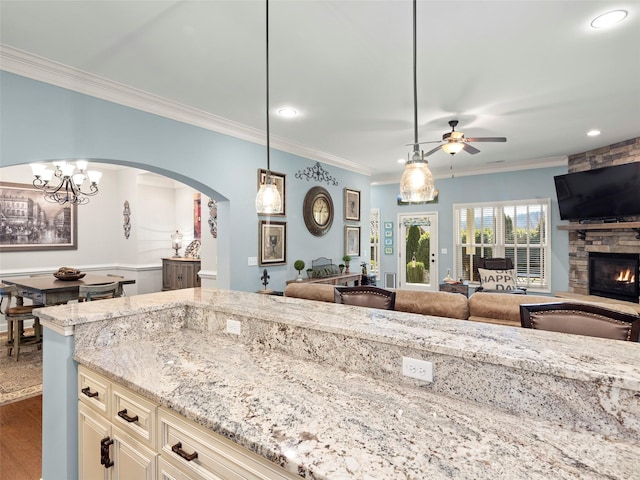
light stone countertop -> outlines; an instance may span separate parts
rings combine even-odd
[[[307,478],[354,479],[450,478],[461,479],[633,478],[637,474],[640,389],[640,345],[599,339],[528,331],[507,327],[246,293],[194,289],[42,309],[40,318],[59,327],[76,325],[76,360],[119,382]],[[387,350],[427,355],[434,359],[435,382],[431,387],[400,376]],[[585,402],[586,416],[560,405],[575,393],[596,395],[593,410],[608,410],[615,426],[607,418],[588,423],[593,414]],[[223,332],[222,326],[229,317],[243,322],[241,338]],[[507,393],[497,409],[492,392],[483,392],[491,382]],[[551,393],[544,408],[530,408],[546,384]],[[488,379],[479,379],[479,372],[497,375]],[[579,417],[572,429],[570,414]],[[363,357],[371,366],[361,365]],[[544,382],[529,379],[541,376]],[[555,409],[562,413],[553,419]]]

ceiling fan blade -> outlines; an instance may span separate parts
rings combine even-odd
[[[468,142],[505,142],[508,140],[504,137],[476,137],[474,138],[470,138],[464,139]]]
[[[418,142],[418,145],[430,143],[439,143],[443,142],[440,140],[436,140],[438,141],[432,141]],[[411,144],[407,144],[404,146],[412,146],[415,144],[413,143],[409,143]]]
[[[480,150],[466,143],[465,143],[463,147],[463,150],[470,154],[476,154],[480,152]]]
[[[440,145],[436,147],[424,154],[425,157],[429,156],[436,152],[442,148]]]

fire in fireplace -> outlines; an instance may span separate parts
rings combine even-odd
[[[594,295],[631,302],[640,303],[639,298],[640,294],[639,287],[639,283],[640,255],[636,254],[608,253],[591,252],[589,255],[589,294]]]

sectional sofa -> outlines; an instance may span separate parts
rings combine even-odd
[[[520,327],[520,305],[567,301],[559,297],[535,295],[517,295],[501,293],[483,292],[476,292],[468,298],[458,293],[404,290],[396,290],[395,310],[434,316]],[[326,284],[304,283],[295,282],[288,284],[284,291],[285,297],[293,297],[334,303],[334,286]],[[637,315],[633,308],[616,304],[589,302],[601,306]]]

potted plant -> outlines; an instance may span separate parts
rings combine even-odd
[[[298,270],[298,275],[296,279],[296,281],[302,281],[301,271],[305,268],[305,262],[299,259],[294,262],[294,269]]]
[[[345,273],[348,274],[350,273],[350,267],[349,262],[350,262],[352,258],[348,255],[344,255],[342,258],[343,261],[345,265]]]
[[[313,270],[312,268],[308,268],[306,271],[308,276],[308,278],[312,278],[313,274]]]
[[[340,265],[339,263],[339,268],[340,274],[342,274],[344,270],[345,266],[345,265],[341,263]]]

